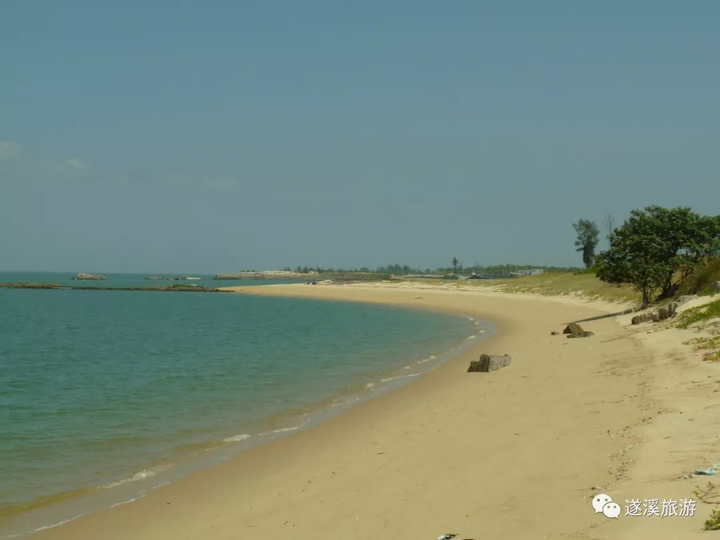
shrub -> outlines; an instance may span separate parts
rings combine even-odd
[[[713,284],[720,280],[720,257],[716,257],[708,261],[699,269],[697,273],[690,277],[680,288],[680,294],[692,294],[705,295],[714,293]]]

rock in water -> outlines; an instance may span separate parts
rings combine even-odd
[[[100,275],[96,275],[85,273],[80,273],[71,279],[74,280],[103,280],[107,279],[104,276]]]
[[[492,355],[482,354],[478,361],[471,361],[470,365],[467,372],[490,372],[498,370],[511,364],[511,357],[508,355]]]

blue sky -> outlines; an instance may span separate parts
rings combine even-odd
[[[574,248],[572,223],[580,217],[600,221],[610,212],[620,224],[631,209],[649,205],[690,206],[702,214],[719,214],[720,118],[720,32],[720,3],[710,0],[688,2],[466,1],[301,2],[185,1],[65,2],[9,2],[0,14],[0,270],[135,272],[217,272],[302,265],[355,267],[402,263],[423,267],[447,266],[454,255],[465,264],[527,263],[542,265],[582,265]]]

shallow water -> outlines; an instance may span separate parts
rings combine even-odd
[[[359,401],[392,388],[436,366],[493,328],[482,321],[430,312],[364,304],[222,294],[177,294],[156,292],[33,290],[0,290],[0,477],[0,536],[14,534],[68,519],[95,507],[112,505],[141,496],[142,492],[233,455],[243,449],[316,422]],[[27,511],[47,507],[61,510],[50,512]]]

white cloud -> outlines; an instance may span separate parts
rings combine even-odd
[[[219,191],[224,192],[233,191],[236,186],[236,181],[228,178],[214,178],[210,177],[206,178],[200,177],[192,177],[184,175],[174,174],[169,176],[165,179],[167,183],[180,187],[187,187],[194,186],[203,187],[212,191]]]
[[[11,175],[4,175],[5,179],[23,182],[28,181],[34,182],[51,181],[55,182],[83,180],[89,178],[90,168],[87,163],[78,158],[69,158],[62,160],[54,161],[34,158],[23,154],[21,148],[16,144],[9,141],[0,141],[0,163],[13,163]]]
[[[70,158],[65,161],[65,165],[70,168],[73,169],[84,171],[89,169],[89,165],[80,160],[76,158]]]
[[[19,146],[9,141],[0,141],[0,162],[8,162],[20,159],[21,154],[21,150]]]
[[[71,182],[89,180],[90,167],[82,161],[76,158],[72,158],[64,160],[65,161],[33,163],[31,168],[36,171],[37,176],[52,181],[66,181]]]

